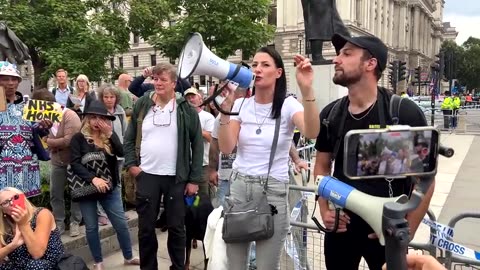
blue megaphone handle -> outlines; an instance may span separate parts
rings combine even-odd
[[[351,192],[356,189],[349,185],[342,182],[333,177],[329,176],[324,176],[318,186],[317,194],[321,197],[329,200],[336,205],[345,208],[346,206],[347,199]]]
[[[246,67],[230,63],[229,71],[226,79],[233,81],[239,84],[239,87],[241,87],[245,89],[249,88],[251,83],[253,79],[253,75],[252,71],[247,68]]]

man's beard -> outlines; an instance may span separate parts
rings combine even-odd
[[[340,85],[344,87],[348,87],[348,86],[356,83],[360,81],[362,76],[362,75],[359,69],[355,72],[351,72],[348,74],[343,71],[342,70],[340,74],[335,74],[333,78],[333,82],[338,85]]]

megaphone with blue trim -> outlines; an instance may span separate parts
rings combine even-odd
[[[193,32],[183,48],[181,53],[177,70],[178,75],[181,79],[185,79],[193,75],[206,75],[215,77],[221,80],[229,80],[238,83],[239,87],[246,88],[244,89],[251,87],[254,81],[254,74],[250,69],[244,66],[231,63],[218,57],[207,48],[204,43],[201,34]]]
[[[351,186],[340,181],[330,176],[317,176],[318,186],[316,194],[317,195],[330,201],[338,207],[346,208],[359,216],[370,225],[378,237],[380,244],[384,246],[385,244],[385,239],[382,228],[383,207],[386,202],[394,202],[405,203],[409,200],[406,195],[390,198],[372,196],[357,190]]]

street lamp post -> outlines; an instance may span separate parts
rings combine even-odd
[[[303,43],[302,45],[303,41],[302,43],[303,39],[303,34],[301,33],[299,34],[298,35],[298,52],[301,56],[302,54],[303,49],[302,51],[303,45],[302,47]]]

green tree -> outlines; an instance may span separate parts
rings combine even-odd
[[[169,17],[170,27],[159,27],[151,31],[155,33],[150,39],[150,43],[160,50],[164,56],[174,59],[178,58],[190,32],[199,32],[202,36],[204,42],[208,48],[221,58],[225,58],[234,54],[236,50],[241,49],[245,58],[253,55],[257,49],[272,40],[274,33],[274,27],[267,24],[266,19],[270,11],[271,0],[198,0],[194,1],[170,0],[168,7],[172,15]]]
[[[445,58],[445,78],[448,80],[457,79],[458,70],[461,66],[464,52],[464,48],[458,45],[452,40],[448,40],[443,42],[440,50],[444,52]]]
[[[32,60],[35,76],[35,87],[45,87],[48,80],[57,68],[63,68],[69,71],[71,78],[79,74],[86,74],[92,82],[99,80],[109,74],[105,64],[111,55],[128,50],[129,46],[130,29],[127,18],[123,15],[128,2],[121,0],[86,0],[82,1],[74,0],[0,0],[0,12],[2,19],[6,21],[8,25],[28,47]]]
[[[461,85],[467,86],[467,89],[480,88],[480,71],[480,39],[471,37],[460,46],[452,41],[444,41],[441,48],[444,52],[446,57],[446,68],[445,66],[446,79],[458,79]],[[448,71],[450,67],[451,72]]]
[[[468,89],[480,88],[480,76],[477,75],[480,74],[480,39],[471,37],[462,44],[464,51],[460,66],[458,70],[458,78],[462,85],[466,85]]]

